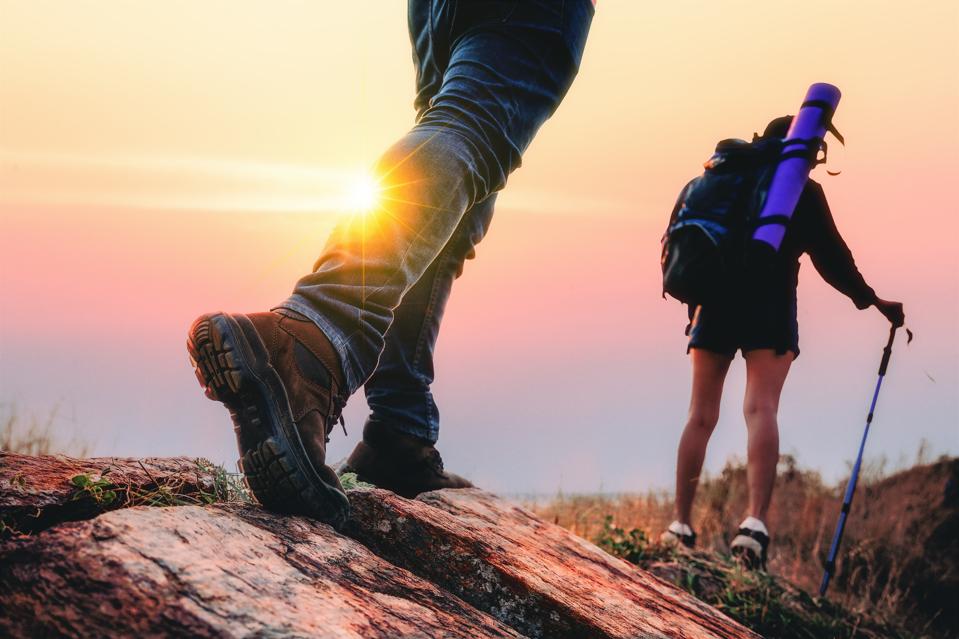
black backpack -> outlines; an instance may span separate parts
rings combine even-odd
[[[749,239],[755,227],[755,220],[764,203],[772,176],[781,156],[784,140],[756,138],[752,143],[737,139],[729,139],[718,142],[714,153],[705,164],[705,172],[690,182],[680,195],[663,240],[662,258],[663,292],[691,306],[724,298],[742,273]]]

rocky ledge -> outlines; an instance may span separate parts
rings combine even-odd
[[[231,499],[217,469],[199,460],[74,459],[0,454],[0,519],[4,532],[0,547],[0,636],[124,636],[433,638],[530,637],[565,638],[754,638],[758,636],[679,589],[500,498],[477,489],[431,492],[411,501],[377,489],[352,489],[353,515],[342,533],[308,518],[277,515]]]

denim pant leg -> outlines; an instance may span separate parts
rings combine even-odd
[[[442,83],[412,130],[382,156],[375,169],[382,183],[382,206],[372,214],[348,218],[336,227],[312,272],[297,283],[293,295],[279,306],[308,316],[328,336],[338,352],[349,392],[357,390],[374,371],[395,309],[446,246],[467,210],[502,188],[539,128],[558,106],[576,75],[593,11],[590,0],[488,2],[477,0],[412,0],[410,23],[415,42],[429,40],[430,58],[417,60],[419,65],[432,64],[442,71]]]
[[[485,235],[492,219],[495,194],[468,210],[444,249],[394,311],[394,320],[385,337],[385,347],[375,371],[364,388],[373,421],[435,443],[439,432],[439,412],[429,388],[434,378],[433,354],[446,304],[454,281],[462,272],[465,260],[475,257],[475,247]]]

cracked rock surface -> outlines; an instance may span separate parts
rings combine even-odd
[[[58,455],[31,456],[0,451],[0,522],[17,531],[36,532],[61,522],[91,518],[106,510],[125,506],[140,493],[161,488],[183,496],[213,491],[215,480],[212,464],[208,461],[185,457],[163,458],[97,458],[79,459]],[[84,476],[94,481],[102,480],[113,489],[113,499],[96,501],[91,493],[80,490],[72,481],[76,476]]]
[[[669,637],[756,637],[752,632],[685,592],[620,559],[611,556],[594,545],[557,526],[542,521],[524,509],[478,489],[429,492],[412,501],[381,490],[352,491],[353,517],[347,531],[382,557],[437,584],[530,637],[594,638]]]
[[[359,637],[519,637],[516,632],[426,581],[380,559],[359,544],[334,533],[329,527],[303,518],[278,518],[251,507],[228,508],[188,506],[168,508],[138,507],[107,513],[93,520],[66,524],[23,540],[8,541],[1,549],[0,583],[5,594],[0,619],[0,636],[163,636],[204,637],[240,636]]]
[[[276,515],[252,505],[235,504],[127,507],[109,511],[95,502],[82,511],[75,510],[76,487],[70,482],[78,466],[90,473],[109,461],[112,477],[135,481],[140,472],[150,482],[186,487],[207,481],[190,460],[109,460],[78,459],[0,455],[0,519],[21,522],[26,513],[43,512],[22,535],[8,534],[0,543],[0,637],[48,636],[426,638],[543,637],[560,639],[586,637],[756,638],[754,634],[684,592],[504,500],[479,490],[440,491],[409,500],[381,490],[352,490],[353,516],[343,533],[308,518]],[[166,480],[158,477],[162,469],[171,474]],[[108,507],[123,506],[120,498]]]

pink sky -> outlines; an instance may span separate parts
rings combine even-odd
[[[959,80],[955,77],[959,13],[953,3],[842,5],[807,2],[794,30],[768,27],[791,19],[789,10],[760,3],[645,5],[603,0],[580,77],[557,116],[545,127],[503,195],[490,235],[456,287],[440,340],[435,391],[443,416],[441,447],[449,465],[500,491],[623,490],[669,486],[689,388],[682,307],[659,298],[658,239],[676,193],[721,137],[747,137],[772,117],[794,110],[810,81],[830,81],[845,91],[836,120],[850,144],[833,155],[843,175],[822,180],[839,225],[869,282],[885,297],[903,299],[917,341],[897,347],[868,448],[872,456],[911,457],[924,437],[937,452],[959,453],[959,278],[957,204],[949,187],[959,167]],[[308,269],[334,221],[341,185],[410,125],[413,80],[400,2],[373,14],[347,2],[324,7],[291,2],[116,4],[0,2],[0,403],[42,417],[59,404],[63,433],[83,432],[98,454],[191,454],[233,464],[233,440],[225,410],[201,396],[182,348],[190,321],[205,310],[261,310],[286,296],[296,278]],[[782,406],[783,449],[835,479],[855,453],[886,330],[876,311],[859,312],[804,264],[799,288],[802,353],[787,383]],[[743,447],[741,361],[736,361],[707,465],[713,472]],[[345,454],[359,436],[365,408],[357,397],[347,410],[351,436],[334,438],[333,456]]]

